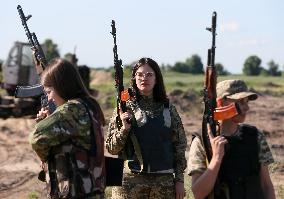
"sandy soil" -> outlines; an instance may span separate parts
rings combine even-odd
[[[34,191],[41,193],[44,185],[37,180],[37,175],[40,170],[40,163],[38,159],[28,143],[28,135],[35,123],[33,119],[25,118],[11,118],[4,120],[0,118],[0,199],[16,199],[27,198]],[[279,98],[268,96],[262,96],[256,101],[251,103],[251,108],[250,113],[247,118],[248,122],[266,131],[267,140],[272,150],[274,157],[277,162],[271,169],[272,173],[272,179],[275,186],[284,185],[284,102],[283,98]],[[180,111],[181,115],[188,136],[188,143],[190,143],[191,138],[190,133],[197,131],[200,129],[201,116],[200,111],[188,112],[183,113],[180,109],[181,105],[177,103],[178,110]]]

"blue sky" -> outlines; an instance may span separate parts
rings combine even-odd
[[[201,0],[197,1],[187,0],[145,0],[141,1],[133,0],[105,0],[101,1],[93,0],[50,0],[46,1],[34,0],[9,0],[1,2],[0,21],[1,26],[0,41],[0,59],[5,59],[14,41],[27,41],[16,7],[20,3],[25,14],[30,14],[34,15],[29,21],[30,30],[36,33],[40,42],[50,37],[58,45],[61,55],[71,52],[77,45],[77,55],[79,59],[79,64],[84,64],[94,67],[110,67],[113,63],[113,56],[112,51],[113,39],[110,33],[112,19],[116,20],[118,53],[124,64],[128,64],[142,57],[151,57],[161,64],[173,64],[178,61],[182,61],[194,54],[201,56],[203,63],[206,63],[207,50],[211,43],[211,34],[204,29],[211,24],[211,17],[213,10],[217,11],[217,20],[216,57],[215,61],[223,64],[226,69],[233,73],[241,73],[244,61],[249,55],[258,55],[262,60],[262,66],[266,67],[267,63],[272,59],[283,69],[284,61],[284,11],[284,0]]]

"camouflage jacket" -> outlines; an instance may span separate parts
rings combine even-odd
[[[206,153],[201,141],[199,137],[198,136],[193,139],[193,140],[191,144],[189,153],[188,162],[188,167],[189,175],[192,175],[197,173],[202,174],[207,168]],[[262,131],[258,130],[258,138],[259,156],[258,154],[259,163],[266,166],[274,162],[274,160],[271,152],[264,135]]]
[[[30,134],[29,141],[33,149],[37,154],[43,162],[46,162],[51,148],[59,145],[67,141],[76,141],[77,144],[87,150],[91,148],[90,131],[90,119],[88,114],[84,105],[77,101],[72,100],[58,107],[51,115],[37,123],[34,130]]]
[[[89,196],[96,192],[102,193],[104,190],[104,166],[104,162],[100,161],[100,165],[98,165],[95,157],[90,154],[91,145],[94,143],[91,137],[91,129],[94,125],[94,118],[90,119],[90,114],[93,112],[88,112],[86,107],[78,100],[70,100],[57,108],[51,115],[37,123],[34,130],[30,134],[29,142],[34,150],[43,162],[48,162],[49,176],[50,180],[47,189],[51,196],[51,198],[75,198]],[[103,155],[103,151],[96,146],[97,150]],[[93,127],[97,140],[98,128],[96,131]],[[53,182],[56,182],[54,187],[49,185]],[[52,189],[54,193],[50,193],[50,189]]]
[[[170,115],[164,115],[165,124],[170,123],[171,124],[172,133],[173,153],[174,157],[173,164],[175,177],[175,181],[184,182],[184,171],[186,167],[185,151],[186,151],[187,142],[182,122],[178,113],[175,107],[171,103],[169,106],[169,111]],[[136,120],[138,126],[147,121],[147,117],[153,118],[160,114],[164,109],[164,104],[162,103],[155,102],[152,97],[143,97],[138,103],[131,100],[127,101],[127,107],[130,113],[132,113]],[[123,130],[118,130],[116,123],[116,118],[117,114],[115,109],[113,116],[110,121],[106,143],[106,147],[109,152],[116,155],[123,153],[125,145],[131,130],[127,131]],[[140,110],[134,113],[134,110]],[[169,122],[166,121],[170,119],[170,122]]]

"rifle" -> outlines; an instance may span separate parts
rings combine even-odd
[[[123,75],[122,60],[120,59],[118,59],[117,49],[116,38],[116,31],[115,22],[113,19],[111,24],[112,30],[112,32],[110,32],[112,35],[114,40],[114,44],[113,51],[114,57],[115,81],[115,87],[117,90],[117,112],[116,123],[119,130],[122,126],[122,122],[120,118],[120,110],[121,108],[122,112],[126,112],[127,110],[126,105],[126,101],[130,98],[129,94],[130,90],[124,90],[123,79]]]
[[[212,24],[210,28],[206,28],[206,30],[210,31],[212,34],[212,44],[210,49],[208,49],[207,64],[206,70],[205,73],[205,79],[203,92],[204,96],[203,98],[204,104],[204,111],[202,125],[202,137],[207,157],[208,161],[209,163],[212,157],[212,151],[209,138],[207,132],[208,132],[207,125],[208,123],[209,125],[212,133],[214,137],[218,135],[217,128],[218,123],[214,118],[214,112],[216,108],[216,92],[217,74],[215,64],[215,52],[216,26],[217,14],[214,10],[212,17]]]
[[[32,17],[31,15],[25,16],[23,11],[20,5],[18,5],[17,8],[23,26],[30,45],[32,50],[33,50],[36,61],[40,63],[36,65],[36,69],[39,76],[45,68],[47,64],[47,61],[44,54],[40,44],[39,43],[37,37],[35,33],[31,33],[27,25],[27,21]],[[37,85],[27,86],[18,86],[16,87],[15,96],[17,98],[24,98],[41,96],[41,106],[43,107],[47,107],[51,114],[56,108],[56,107],[54,103],[48,101],[48,98],[41,84],[35,84]]]
[[[221,99],[217,99],[216,89],[217,79],[217,73],[215,65],[215,51],[216,29],[217,14],[214,10],[212,17],[212,23],[211,27],[205,29],[212,33],[212,44],[210,49],[208,49],[207,64],[205,74],[205,78],[203,94],[204,94],[203,98],[204,104],[204,111],[202,123],[202,138],[208,162],[210,162],[212,155],[212,151],[208,134],[207,124],[209,124],[212,133],[214,137],[220,135],[220,132],[218,120],[223,120],[228,119],[240,113],[240,109],[237,103],[233,103],[226,106],[222,106]]]
[[[40,63],[36,63],[36,67],[37,73],[40,76],[42,72],[45,68],[47,65],[47,61],[44,54],[40,44],[39,43],[37,37],[35,33],[31,33],[27,25],[27,21],[32,17],[31,15],[25,16],[23,11],[20,5],[18,5],[17,8],[19,15],[30,45],[32,50],[33,50],[35,58],[35,62],[39,62]],[[24,98],[40,96],[41,98],[41,107],[47,107],[50,113],[54,112],[56,108],[55,104],[52,102],[48,102],[48,97],[41,84],[35,84],[37,85],[29,86],[17,86],[16,89],[15,93],[15,97],[20,98]],[[55,162],[53,157],[49,157],[51,158],[48,158],[48,167],[51,187],[50,194],[52,197],[56,197],[58,192],[57,183],[57,179],[55,171]],[[38,175],[38,179],[42,181],[45,181],[45,171],[42,170]]]

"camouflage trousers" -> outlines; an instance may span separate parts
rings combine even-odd
[[[174,199],[175,197],[175,193],[174,178],[172,174],[158,175],[149,175],[133,174],[125,173],[123,179],[122,187],[113,187],[112,190],[112,199]]]

